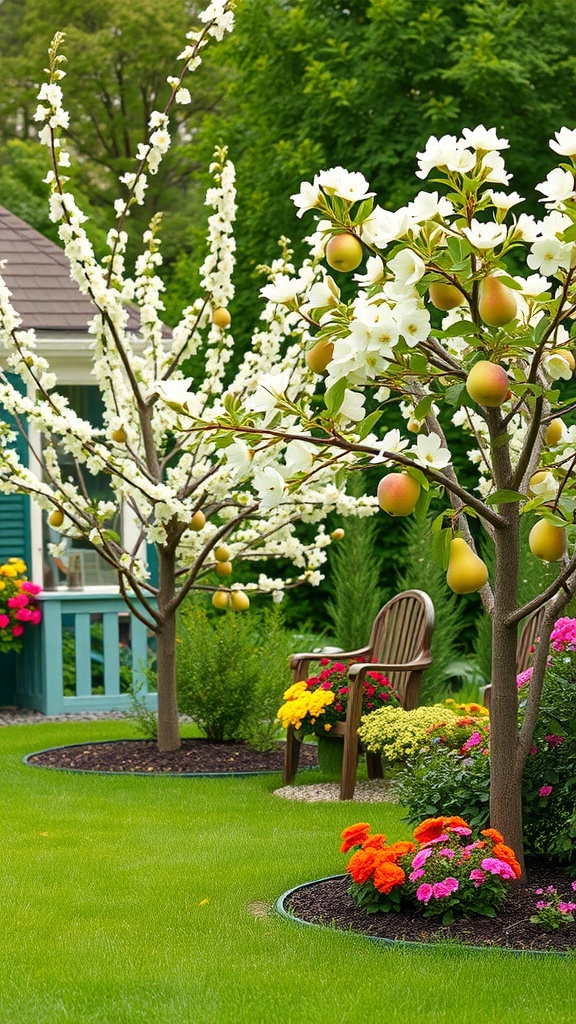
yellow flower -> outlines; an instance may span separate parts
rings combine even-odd
[[[324,730],[328,732],[329,731],[330,731],[332,727],[331,724],[327,723],[324,726]]]
[[[7,584],[3,581],[0,581],[0,591],[4,589],[5,589],[6,585]]]

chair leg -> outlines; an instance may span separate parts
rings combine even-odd
[[[296,738],[293,726],[288,726],[286,740],[283,780],[285,785],[291,785],[296,775],[298,767],[300,752],[301,742]]]
[[[340,793],[340,800],[349,800],[353,798],[355,789],[358,758],[358,728],[360,723],[362,706],[362,681],[355,678],[350,687],[345,730],[343,760]]]
[[[384,777],[381,755],[374,752],[366,751],[366,760],[367,774],[369,779],[383,779]]]

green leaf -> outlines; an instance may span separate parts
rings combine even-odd
[[[341,378],[325,392],[325,402],[328,413],[331,417],[335,416],[343,404],[346,387],[346,378]]]
[[[488,496],[485,500],[487,505],[498,505],[512,503],[519,501],[525,501],[527,496],[519,492],[512,490],[503,489],[495,492]]]
[[[444,393],[444,400],[447,405],[454,406],[458,405],[465,389],[465,382],[460,382],[449,386]]]
[[[372,212],[374,203],[373,197],[363,200],[360,204],[352,222],[354,226],[360,225],[369,217]]]
[[[383,414],[383,410],[376,410],[366,417],[363,421],[359,423],[358,430],[358,436],[360,440],[363,440],[371,431]]]
[[[438,532],[434,533],[432,539],[432,556],[435,562],[444,570],[448,568],[450,549],[450,542],[452,538],[452,533],[451,529],[443,529]]]
[[[431,331],[432,334],[440,338],[451,338],[468,336],[477,334],[479,330],[478,326],[471,321],[467,320],[458,320],[452,324],[445,330]]]
[[[422,420],[429,414],[436,396],[432,395],[428,395],[418,403],[414,410],[414,415],[415,419]]]

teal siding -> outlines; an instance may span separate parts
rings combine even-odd
[[[26,495],[18,494],[0,494],[0,563],[11,557],[21,557],[29,567],[31,559],[31,537],[30,526],[29,499]],[[16,448],[22,463],[28,464],[27,444],[19,433]],[[19,391],[24,391],[24,386],[17,376],[9,373],[8,378],[13,386],[18,387]],[[15,422],[11,416],[0,409],[0,416],[13,429],[17,430]]]

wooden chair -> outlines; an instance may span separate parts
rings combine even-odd
[[[545,604],[529,615],[525,621],[517,643],[516,662],[517,673],[523,672],[531,665],[534,642],[539,635],[546,610]],[[488,684],[484,689],[483,698],[485,706],[489,709],[492,688],[492,684]]]
[[[344,748],[340,800],[352,799],[354,793],[358,755],[358,729],[362,713],[363,681],[368,671],[384,672],[399,694],[404,708],[410,710],[416,708],[422,673],[431,663],[430,647],[434,621],[434,607],[429,596],[420,590],[408,590],[392,598],[380,611],[374,621],[368,646],[355,651],[338,653],[335,657],[338,661],[355,662],[360,658],[364,660],[349,667],[348,677],[350,688],[346,720],[333,726],[330,735],[344,736]],[[293,726],[289,726],[287,732],[284,773],[284,784],[292,784],[297,771],[301,742],[297,739]],[[294,654],[289,660],[294,682],[307,679],[310,674],[309,666],[327,655],[320,652]],[[381,756],[367,753],[367,767],[369,778],[382,778]]]

